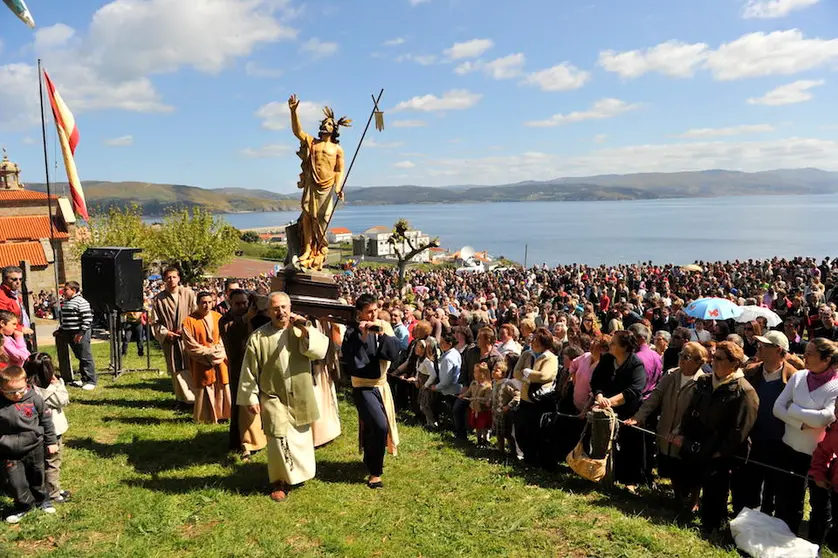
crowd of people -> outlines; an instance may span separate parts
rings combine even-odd
[[[802,523],[807,490],[811,507],[807,537],[818,544],[836,544],[831,518],[838,430],[835,425],[838,394],[838,327],[834,324],[838,290],[838,260],[779,259],[697,263],[689,266],[642,264],[610,266],[573,265],[468,273],[445,270],[411,272],[407,284],[400,287],[396,270],[358,268],[335,276],[344,302],[355,307],[355,320],[344,325],[295,314],[288,296],[270,292],[269,278],[212,280],[186,288],[176,268],[166,268],[160,281],[147,283],[148,314],[140,314],[163,351],[178,407],[190,411],[196,422],[229,422],[230,448],[246,460],[256,451],[266,450],[272,499],[282,502],[294,487],[315,476],[315,449],[341,435],[336,390],[351,386],[369,488],[381,488],[385,454],[398,452],[398,420],[418,421],[432,430],[450,429],[456,440],[466,441],[473,431],[477,445],[494,447],[514,460],[550,471],[556,469],[579,444],[590,448],[594,429],[584,428],[591,417],[607,415],[619,422],[609,469],[614,480],[631,492],[660,478],[670,478],[676,504],[685,515],[698,514],[706,531],[722,530],[730,515],[746,507],[776,516],[797,533]],[[721,297],[741,306],[761,309],[751,321],[700,319],[690,316],[690,303],[704,297]],[[1,372],[4,385],[14,381],[11,373]],[[14,341],[5,353],[15,355]]]

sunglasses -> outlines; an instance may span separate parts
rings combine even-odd
[[[680,352],[679,357],[679,358],[686,361],[695,361],[699,360],[698,357],[692,355],[681,353]]]
[[[12,396],[18,395],[22,395],[27,391],[28,387],[24,387],[16,390],[2,390],[2,394]]]

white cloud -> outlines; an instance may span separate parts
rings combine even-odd
[[[608,71],[616,73],[625,78],[636,78],[647,73],[655,72],[673,77],[686,78],[693,76],[698,69],[708,69],[716,80],[725,81],[774,75],[789,75],[814,69],[838,61],[838,39],[806,39],[800,30],[793,29],[788,31],[757,32],[744,35],[715,49],[711,49],[704,43],[688,44],[676,41],[669,41],[645,50],[635,50],[619,53],[609,50],[600,52],[599,65]]]
[[[471,58],[477,58],[495,45],[491,39],[474,39],[468,41],[456,43],[444,51],[445,56],[450,60],[457,60]]]
[[[430,112],[452,110],[461,110],[470,108],[478,103],[482,99],[482,94],[474,93],[467,90],[460,89],[447,91],[440,97],[430,94],[422,96],[417,96],[405,101],[400,102],[393,108],[391,112],[396,112],[404,110],[410,110],[426,112]]]
[[[134,136],[130,135],[123,136],[105,140],[105,145],[113,147],[129,146],[133,144],[133,137]]]
[[[322,58],[331,56],[337,53],[339,49],[339,45],[334,42],[325,42],[321,41],[317,38],[312,38],[301,45],[300,52],[311,55],[317,58]]]
[[[725,169],[751,172],[783,168],[814,167],[838,171],[838,140],[791,137],[767,141],[712,141],[674,142],[670,144],[651,144],[599,149],[577,156],[534,152],[473,158],[429,158],[411,172],[411,180],[427,185],[474,184],[500,184],[517,182],[523,180],[549,180],[559,177],[650,172],[676,172],[712,169]]]
[[[75,30],[67,25],[59,23],[48,27],[40,28],[35,31],[35,47],[37,51],[64,46],[75,34]]]
[[[405,142],[401,141],[387,142],[377,142],[374,138],[370,138],[364,145],[370,148],[374,148],[391,149],[400,147],[404,146]]]
[[[383,43],[383,46],[397,46],[405,43],[406,39],[403,37],[399,37],[392,39],[388,40]]]
[[[610,50],[600,52],[598,64],[606,70],[618,74],[624,78],[635,78],[649,72],[657,72],[674,77],[692,77],[697,69],[706,59],[708,46],[704,43],[688,44],[675,40],[665,42],[651,48],[640,50],[634,50],[620,53]]]
[[[745,35],[734,41],[722,45],[708,57],[707,66],[717,80],[727,80],[774,75],[789,75],[813,69],[838,60],[838,40],[806,39],[801,31],[795,29],[768,33],[757,32]]]
[[[430,0],[409,0],[410,5],[416,7],[414,6],[418,6],[418,5],[430,2]]]
[[[286,0],[204,0],[200,2],[184,2],[177,0],[113,0],[96,11],[87,30],[81,33],[62,23],[36,30],[32,46],[35,54],[46,61],[46,68],[71,110],[76,114],[92,110],[114,109],[148,113],[171,112],[174,108],[165,102],[151,80],[152,75],[170,73],[186,67],[205,73],[217,74],[238,59],[248,56],[260,45],[296,38],[297,32],[284,22],[295,14]],[[38,71],[33,64],[9,63],[0,67],[0,125],[6,130],[30,126],[39,121],[37,100],[32,101],[32,92],[37,90]]]
[[[256,62],[248,61],[244,67],[246,75],[253,77],[264,78],[280,78],[283,74],[282,70],[276,68],[264,67]]]
[[[389,124],[395,128],[409,128],[422,127],[427,126],[425,122],[421,120],[396,120]]]
[[[273,101],[259,107],[254,115],[262,121],[262,128],[269,130],[282,130],[290,127],[290,110],[286,102]],[[323,107],[328,106],[328,102],[300,101],[297,110],[301,125],[305,128],[315,126],[319,126],[320,121],[324,118]]]
[[[23,138],[22,137],[21,143],[24,145],[33,145],[37,142],[31,137],[27,136]]]
[[[540,87],[544,91],[566,91],[581,88],[590,78],[590,73],[585,71],[580,70],[568,62],[564,62],[553,67],[538,71],[531,74],[524,80],[524,83]]]
[[[693,129],[674,137],[700,139],[718,137],[724,137],[757,133],[763,133],[775,131],[775,127],[768,124],[762,124],[758,125],[742,125],[730,127],[716,128],[707,128]]]
[[[436,63],[437,59],[436,55],[421,55],[406,54],[400,55],[393,60],[398,63],[408,61],[412,61],[424,66],[428,66]]]
[[[608,141],[609,135],[607,134],[599,134],[595,136],[594,136],[593,140],[595,143],[602,144]]]
[[[819,0],[748,0],[743,10],[743,17],[746,19],[764,19],[784,17],[793,11],[801,9],[817,4]]]
[[[588,109],[584,111],[577,111],[566,114],[556,114],[545,120],[533,121],[524,122],[526,126],[535,127],[553,127],[588,120],[604,119],[614,117],[623,113],[634,110],[641,106],[638,104],[631,104],[621,100],[613,98],[605,98],[596,102]]]
[[[289,145],[283,144],[267,144],[257,148],[251,148],[249,147],[241,150],[240,154],[248,158],[278,158],[283,157],[290,153],[292,149]]]
[[[466,61],[458,65],[455,69],[455,73],[461,75],[476,71],[482,71],[497,80],[510,79],[521,75],[526,59],[524,53],[516,53],[487,62],[479,61]]]
[[[409,161],[402,161],[394,164],[393,167],[399,169],[410,169],[415,167],[416,166],[413,162]]]
[[[801,80],[780,86],[768,92],[761,97],[747,99],[748,104],[775,106],[799,103],[811,100],[814,96],[809,90],[813,88],[824,84],[825,80]]]

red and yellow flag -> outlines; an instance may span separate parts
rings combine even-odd
[[[75,149],[79,140],[79,132],[72,114],[55,88],[45,69],[44,76],[47,89],[61,147],[71,194],[72,203],[74,212],[86,220],[89,220],[84,193],[77,172],[74,159]]]

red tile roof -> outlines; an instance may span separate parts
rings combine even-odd
[[[48,263],[42,246],[40,242],[20,242],[18,243],[0,243],[0,266],[19,265],[20,262],[26,260],[32,266],[46,266]]]
[[[36,201],[40,200],[47,201],[47,194],[30,190],[0,190],[0,203],[3,203],[13,201]],[[57,196],[51,195],[52,199],[57,199]]]
[[[351,234],[351,232],[348,228],[340,227],[335,227],[337,228],[332,228],[327,231],[337,235],[338,234]]]
[[[12,240],[34,240],[50,238],[50,221],[47,215],[32,216],[0,217],[0,242]],[[66,240],[69,236],[65,228],[56,219],[55,224],[55,239]]]

